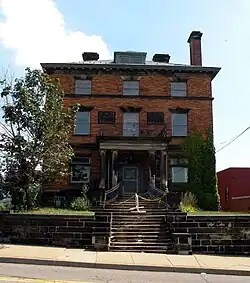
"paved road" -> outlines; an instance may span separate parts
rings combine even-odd
[[[112,283],[116,282],[123,283],[164,283],[162,282],[175,283],[177,282],[182,283],[229,283],[233,282],[238,283],[243,283],[250,282],[250,277],[227,276],[219,275],[193,274],[168,273],[158,272],[128,271],[116,270],[94,269],[45,266],[26,265],[12,264],[0,264],[0,283],[50,283],[54,282],[59,283],[65,282],[66,283]]]

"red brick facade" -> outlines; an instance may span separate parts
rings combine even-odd
[[[147,134],[147,142],[154,142],[154,139],[159,136],[164,127],[165,137],[161,141],[169,144],[169,156],[173,152],[180,151],[180,144],[184,139],[180,137],[174,137],[172,131],[171,119],[172,111],[184,111],[187,115],[187,124],[188,136],[197,131],[205,133],[208,128],[213,129],[212,108],[212,99],[211,82],[220,69],[202,67],[198,69],[195,67],[183,65],[173,67],[167,63],[161,69],[161,65],[154,64],[135,66],[122,65],[121,68],[113,62],[109,66],[96,63],[70,64],[44,64],[43,69],[54,77],[59,78],[61,87],[65,93],[64,103],[66,108],[75,103],[78,103],[89,109],[90,115],[90,132],[88,136],[78,135],[72,135],[70,142],[76,149],[76,155],[91,157],[91,178],[100,178],[101,163],[99,137],[103,135],[108,137],[117,138],[123,136],[123,118],[124,120],[123,108],[131,108],[138,109],[139,119],[140,131]],[[80,76],[85,76],[85,79],[91,80],[91,95],[75,95],[75,80]],[[139,95],[127,96],[123,95],[123,84],[124,80],[134,80],[139,81]],[[180,80],[186,82],[186,96],[182,97],[175,97],[171,95],[171,82]],[[98,124],[98,113],[102,111],[110,111],[115,112],[115,124]],[[152,125],[148,124],[147,117],[148,112],[164,112],[164,125]],[[138,159],[143,167],[148,163],[148,153],[149,149],[143,153],[138,151]],[[65,190],[79,188],[79,184],[71,184],[66,181],[64,186],[59,188]],[[106,162],[111,164],[112,152],[109,151]],[[137,141],[146,142],[138,135]],[[169,170],[166,177],[171,179],[171,173]],[[128,141],[134,143],[135,139]],[[144,177],[146,178],[148,174],[148,170]],[[190,47],[193,44],[191,39]],[[196,48],[195,52],[200,51]],[[125,155],[133,152],[127,152]],[[110,186],[111,180],[107,186]]]

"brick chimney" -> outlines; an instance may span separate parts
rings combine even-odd
[[[202,66],[202,58],[201,45],[201,41],[202,33],[199,31],[192,31],[189,37],[187,42],[189,43],[190,47],[190,65]]]

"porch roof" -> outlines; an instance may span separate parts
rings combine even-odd
[[[100,149],[104,149],[119,150],[135,150],[139,151],[148,150],[166,150],[168,145],[167,142],[160,141],[156,140],[111,140],[107,141],[101,141],[100,144]]]

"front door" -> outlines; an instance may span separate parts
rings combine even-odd
[[[138,192],[139,175],[138,168],[139,167],[133,166],[124,166],[122,171],[123,183],[123,194],[133,194]]]
[[[123,116],[123,136],[133,137],[134,136],[139,136],[139,113],[124,113]]]

